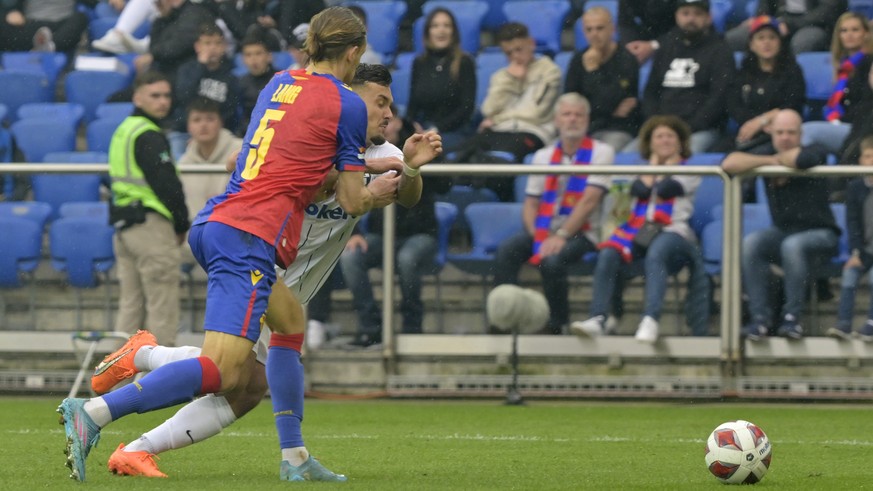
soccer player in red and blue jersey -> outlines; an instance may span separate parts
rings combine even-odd
[[[166,364],[140,380],[107,395],[90,400],[66,398],[57,409],[65,426],[67,462],[74,479],[85,480],[85,458],[98,440],[101,427],[132,412],[141,413],[182,403],[202,394],[217,393],[231,394],[244,388],[246,360],[265,320],[279,315],[285,319],[270,325],[303,324],[303,309],[290,293],[280,308],[265,311],[275,277],[274,263],[284,268],[293,262],[305,209],[332,167],[340,171],[336,190],[338,203],[350,214],[359,216],[378,204],[363,182],[367,113],[364,103],[342,81],[351,81],[366,45],[366,28],[347,8],[327,8],[312,18],[306,47],[312,60],[309,70],[279,72],[263,91],[256,106],[235,171],[224,195],[211,200],[197,218],[188,238],[193,253],[208,274],[205,336],[201,357]],[[302,412],[303,389],[292,381],[303,376],[299,358],[303,335],[276,331],[271,338],[267,370],[283,457],[280,478],[295,480],[300,476],[284,462],[284,449],[295,447],[293,434],[299,434],[300,419],[293,416]]]

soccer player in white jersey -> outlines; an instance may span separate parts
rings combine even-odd
[[[153,456],[164,451],[184,447],[213,436],[255,407],[264,397],[267,387],[265,369],[269,331],[264,329],[258,343],[254,345],[249,382],[244,393],[231,400],[221,396],[209,395],[193,401],[181,409],[171,418],[127,446],[121,443],[109,459],[109,469],[116,474],[167,477],[157,467]],[[441,140],[435,132],[414,135],[407,140],[402,151],[384,140],[383,131],[392,117],[391,109],[390,74],[383,66],[360,64],[352,85],[368,107],[368,137],[371,143],[365,153],[365,160],[394,159],[403,164],[403,174],[399,176],[366,177],[369,189],[376,194],[388,188],[382,180],[401,179],[396,199],[403,207],[416,204],[421,193],[420,167],[441,153]],[[308,302],[330,275],[359,218],[347,214],[339,205],[333,192],[336,175],[328,177],[316,200],[306,210],[296,260],[286,271],[278,271],[284,282],[277,282],[274,288],[288,288],[303,305]],[[141,371],[152,370],[169,362],[199,356],[200,349],[191,346],[172,348],[155,345],[154,338],[146,331],[138,331],[122,348],[104,358],[91,380],[95,392],[104,393],[119,382]],[[291,475],[291,480],[345,481],[346,477],[327,470],[311,457],[305,447],[293,449],[294,455],[282,456],[301,471]],[[268,309],[274,306],[272,296]]]

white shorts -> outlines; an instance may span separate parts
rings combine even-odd
[[[265,323],[261,330],[260,336],[253,346],[252,350],[256,356],[256,361],[262,365],[266,365],[268,351],[271,331]]]

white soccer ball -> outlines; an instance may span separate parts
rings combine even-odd
[[[772,447],[767,435],[756,425],[747,421],[739,420],[724,423],[720,425],[707,438],[705,461],[709,470],[719,481],[729,484],[752,484],[758,482],[767,474],[772,458]]]

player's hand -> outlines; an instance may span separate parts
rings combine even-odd
[[[442,147],[441,136],[437,133],[433,131],[429,131],[422,134],[414,134],[407,139],[403,147],[404,159],[406,163],[410,168],[417,169],[431,161],[442,153]]]
[[[360,234],[356,234],[351,236],[346,244],[344,250],[352,252],[360,250],[360,252],[365,253],[367,252],[368,246],[367,242],[364,236]]]
[[[384,158],[368,159],[365,162],[367,171],[373,174],[382,174],[392,170],[397,172],[401,172],[403,168],[403,161],[396,157],[382,157]]]
[[[25,17],[20,11],[16,10],[11,10],[13,11],[8,12],[6,16],[6,21],[9,25],[16,26],[22,26],[25,22]]]
[[[368,184],[367,188],[373,196],[373,208],[382,208],[394,202],[396,198],[398,187],[400,183],[402,175],[394,171],[390,171],[373,180]]]

